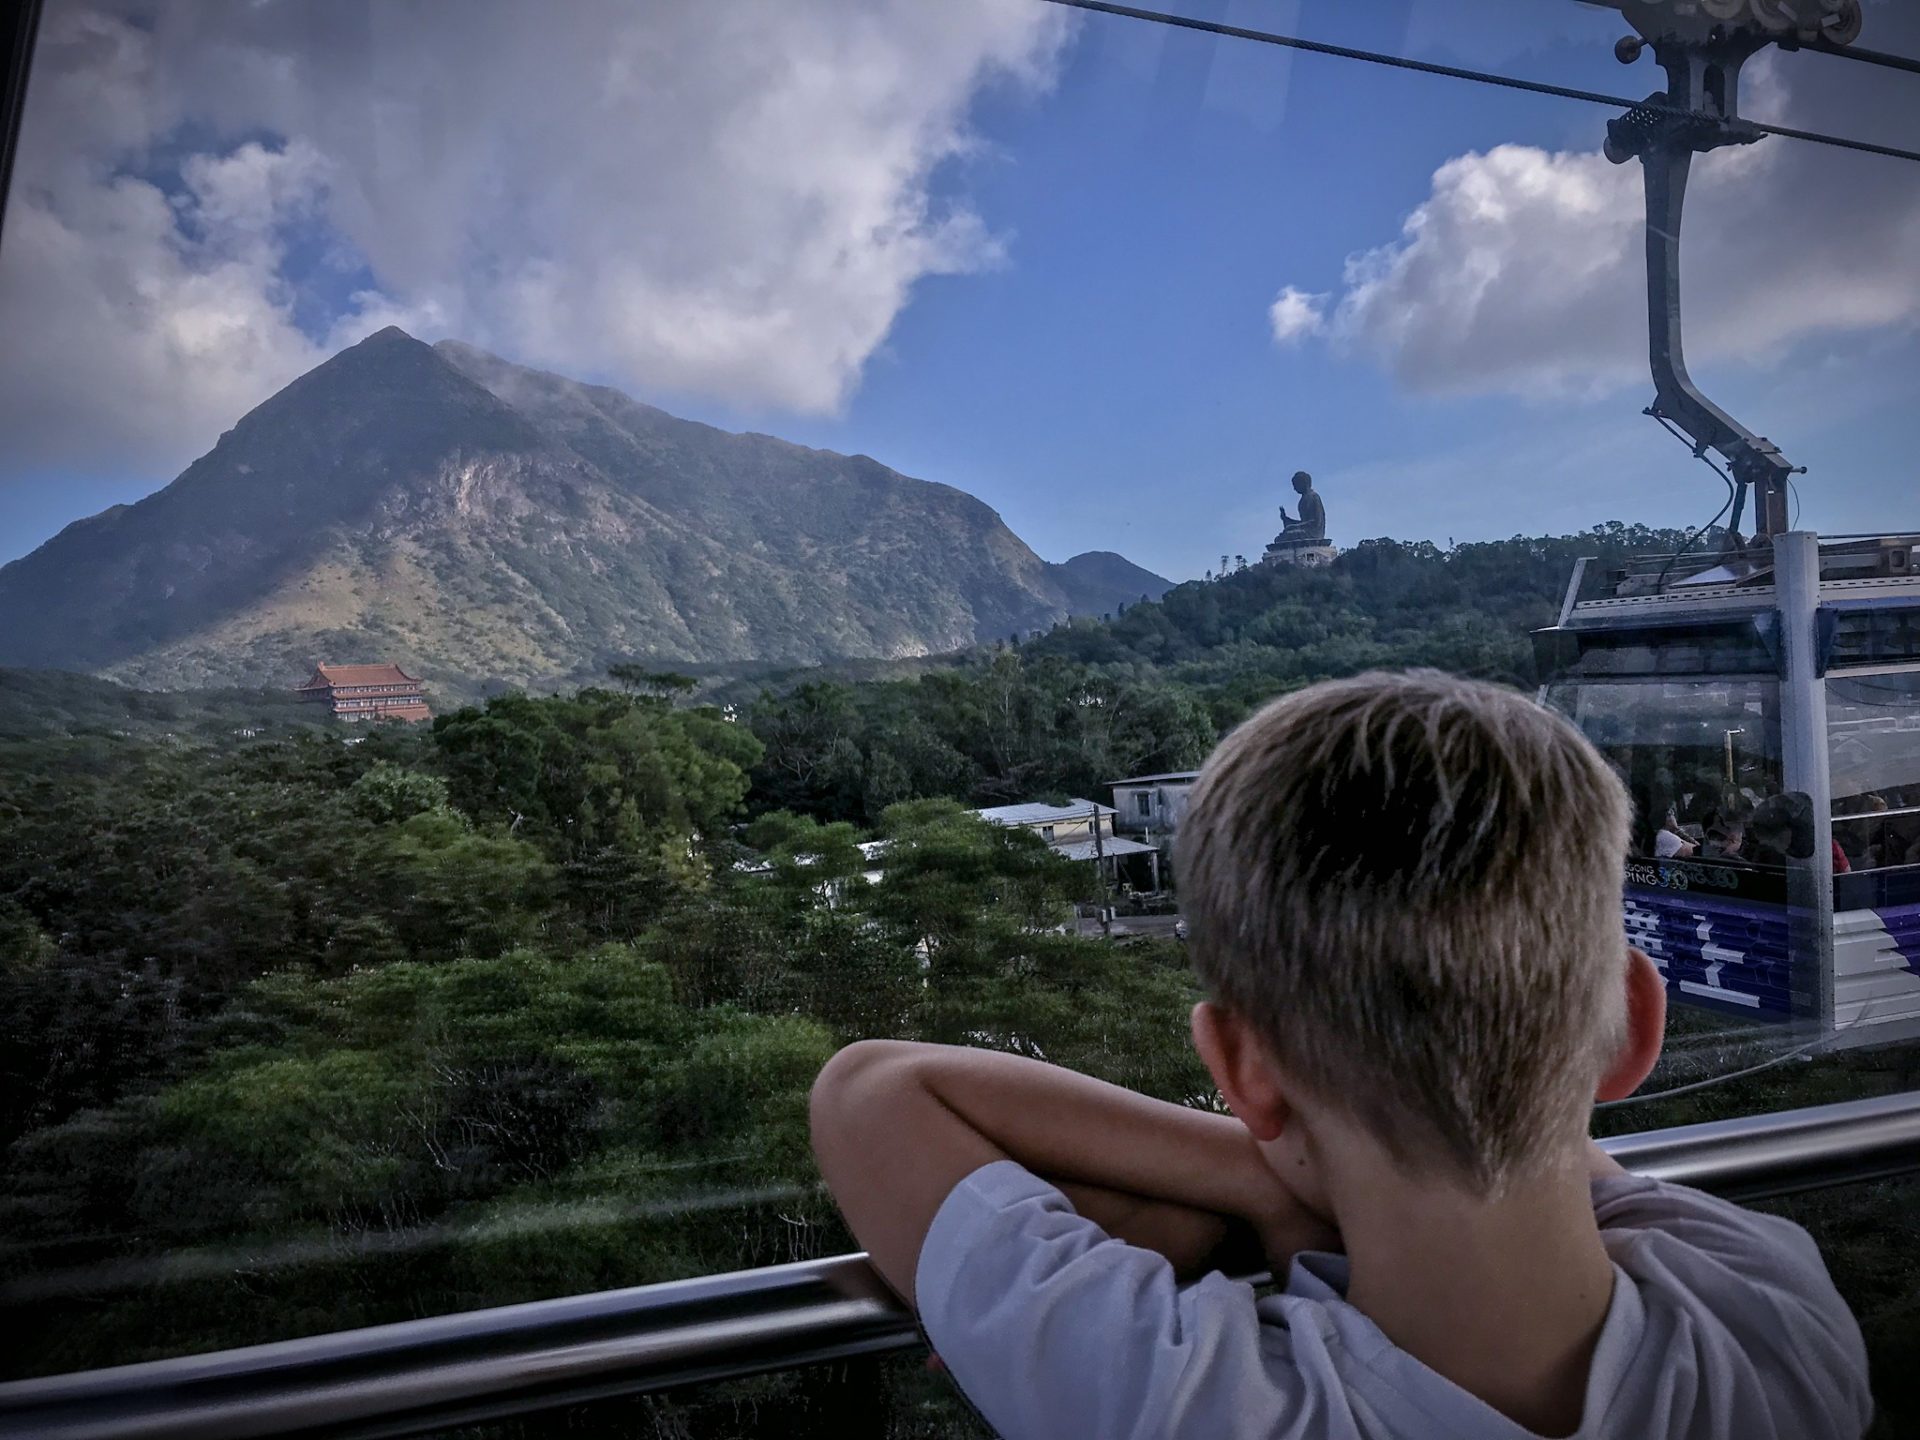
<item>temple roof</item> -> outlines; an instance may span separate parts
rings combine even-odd
[[[300,689],[348,686],[416,685],[420,683],[418,679],[407,674],[396,665],[389,663],[380,664],[342,665],[321,664],[316,666],[314,674]]]

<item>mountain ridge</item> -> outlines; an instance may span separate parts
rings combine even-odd
[[[429,346],[390,326],[321,363],[249,412],[166,488],[77,522],[0,573],[0,664],[65,667],[163,688],[280,679],[318,659],[378,656],[478,683],[531,684],[629,659],[687,663],[808,662],[859,656],[900,657],[944,651],[1104,610],[1168,582],[1103,551],[1051,565],[1034,554],[984,502],[953,487],[904,476],[875,461],[688,421],[614,390],[519,366],[454,340]]]

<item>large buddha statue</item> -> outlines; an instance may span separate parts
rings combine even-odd
[[[1313,489],[1311,476],[1305,470],[1294,473],[1291,484],[1299,497],[1299,517],[1289,516],[1284,505],[1279,508],[1284,527],[1273,543],[1276,548],[1323,546],[1327,543],[1325,507],[1321,498]]]

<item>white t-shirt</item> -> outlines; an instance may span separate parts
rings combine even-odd
[[[1655,848],[1657,858],[1674,858],[1688,843],[1684,837],[1663,826],[1656,834]]]
[[[980,1168],[955,1188],[935,1217],[918,1264],[916,1291],[927,1336],[960,1387],[1004,1440],[1531,1440],[1530,1433],[1398,1348],[1345,1298],[1345,1257],[1312,1252],[1295,1258],[1283,1292],[1266,1298],[1218,1273],[1181,1288],[1164,1258],[1113,1239],[1076,1212],[1060,1192],[1010,1161]],[[1872,1417],[1863,1339],[1807,1234],[1797,1226],[1682,1187],[1627,1176],[1594,1182],[1594,1205],[1616,1276],[1612,1301],[1593,1358],[1579,1440],[1858,1440]]]

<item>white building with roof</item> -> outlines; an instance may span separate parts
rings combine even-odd
[[[1176,832],[1186,809],[1192,788],[1201,772],[1192,770],[1138,776],[1109,782],[1116,798],[1113,810],[1115,830],[1127,834],[1166,836]]]
[[[1148,855],[1154,889],[1159,889],[1159,856],[1157,848],[1115,835],[1116,810],[1090,800],[1072,798],[1062,805],[1030,803],[984,808],[973,812],[990,823],[1033,831],[1064,859],[1098,864],[1109,882],[1117,879],[1121,862],[1131,855]]]
[[[1159,889],[1160,857],[1157,847],[1114,835],[1115,809],[1084,799],[1069,799],[1065,804],[1027,803],[979,809],[971,812],[988,823],[1032,831],[1062,859],[1099,865],[1108,881],[1117,884],[1130,857],[1146,855],[1154,889]],[[869,884],[881,884],[889,840],[860,842],[858,848],[864,862],[861,878]],[[768,857],[758,856],[737,861],[734,867],[740,874],[771,874],[775,866]],[[830,901],[837,899],[844,882],[825,882],[819,889]],[[817,856],[802,854],[793,858],[804,869],[818,863]]]

